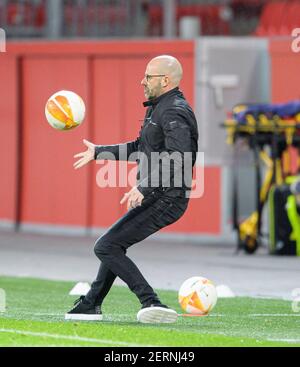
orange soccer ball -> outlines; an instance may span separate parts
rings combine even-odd
[[[79,126],[84,120],[86,111],[84,102],[80,96],[75,93],[71,91],[64,91],[64,90],[56,93],[49,98],[46,104],[45,108],[45,112],[46,118],[49,124],[54,128],[60,130],[70,130],[75,128]]]
[[[217,302],[217,291],[215,285],[211,281],[206,278],[197,276],[187,279],[181,286],[178,295],[178,300],[180,305],[184,312],[188,314],[202,315],[206,315],[213,309]]]

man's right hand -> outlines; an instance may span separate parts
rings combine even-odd
[[[88,148],[86,151],[75,155],[74,158],[81,158],[73,164],[73,167],[76,169],[80,168],[88,163],[92,160],[94,160],[95,150],[95,145],[92,143],[84,139],[83,142],[87,147]]]

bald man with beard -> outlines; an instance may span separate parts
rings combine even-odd
[[[143,125],[138,137],[135,141],[114,145],[96,145],[84,139],[87,150],[74,156],[79,159],[74,163],[74,168],[79,169],[92,160],[109,159],[117,160],[136,161],[138,165],[138,169],[136,185],[121,199],[121,204],[127,204],[127,213],[115,223],[96,241],[94,251],[101,262],[97,276],[86,296],[81,296],[75,303],[73,309],[65,315],[65,319],[98,321],[102,319],[101,305],[117,277],[123,280],[138,298],[141,304],[141,309],[137,315],[138,321],[144,323],[168,323],[175,322],[178,316],[176,312],[161,302],[158,296],[143,276],[138,268],[126,254],[128,248],[141,241],[163,228],[179,220],[187,209],[192,180],[192,173],[198,149],[198,130],[195,116],[179,87],[183,74],[182,66],[176,58],[168,55],[161,55],[151,60],[147,65],[144,77],[141,82],[147,100],[143,106],[147,108]]]

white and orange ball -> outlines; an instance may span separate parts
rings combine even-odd
[[[56,93],[49,98],[46,104],[45,108],[45,112],[46,118],[49,124],[54,128],[60,130],[70,130],[75,128],[79,126],[84,120],[86,111],[84,102],[80,96],[72,91],[67,91],[63,90]]]
[[[188,314],[201,315],[206,315],[213,309],[217,302],[217,291],[215,285],[211,281],[206,278],[198,276],[196,276],[188,279],[182,284],[179,290],[178,296],[178,300],[180,305],[184,312]]]

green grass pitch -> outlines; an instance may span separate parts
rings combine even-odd
[[[201,317],[179,317],[177,322],[173,324],[139,324],[136,319],[136,314],[140,308],[140,304],[134,295],[125,287],[114,286],[104,302],[102,309],[105,319],[101,322],[84,322],[64,321],[64,313],[72,307],[75,297],[67,295],[75,282],[50,281],[31,279],[0,277],[0,288],[4,289],[6,293],[7,307],[5,312],[0,313],[0,346],[78,346],[113,347],[152,346],[159,347],[176,346],[180,347],[221,346],[300,346],[300,313],[293,313],[290,301],[242,297],[223,299],[219,299],[216,306],[209,316]],[[161,300],[181,313],[177,300],[177,292],[158,290]]]

